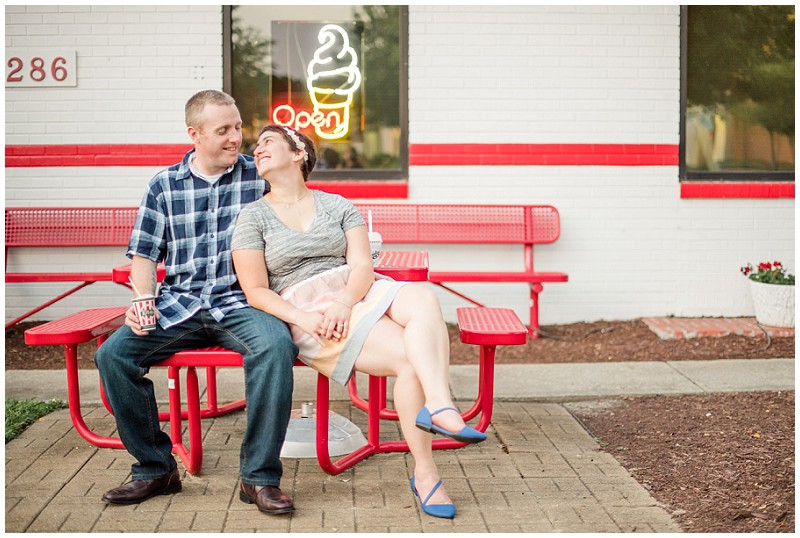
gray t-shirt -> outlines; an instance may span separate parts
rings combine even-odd
[[[267,201],[262,198],[250,204],[240,212],[232,239],[232,250],[257,249],[264,251],[269,278],[269,288],[278,293],[296,283],[328,270],[345,264],[346,245],[345,232],[354,227],[365,224],[364,219],[352,203],[340,196],[314,190],[315,217],[308,231],[300,232],[286,226],[277,216]]]

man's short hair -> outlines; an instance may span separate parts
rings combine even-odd
[[[230,95],[218,90],[203,90],[193,95],[187,102],[185,108],[185,118],[186,126],[199,129],[201,122],[201,115],[204,109],[207,104],[213,104],[221,106],[230,105],[235,105],[235,100]]]

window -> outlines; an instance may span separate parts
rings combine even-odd
[[[318,162],[314,172],[314,180],[369,179],[406,179],[408,169],[407,98],[407,6],[285,6],[246,5],[224,7],[226,53],[225,58],[226,88],[236,100],[243,119],[243,152],[251,154],[263,125],[277,123],[294,127],[313,139],[317,148]]]
[[[681,13],[681,105],[682,111],[680,172],[682,180],[702,179],[747,180],[794,180],[794,60],[794,23],[795,11],[793,6],[741,5],[737,6],[683,6]]]

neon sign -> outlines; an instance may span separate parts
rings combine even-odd
[[[313,60],[307,66],[307,86],[315,112],[321,112],[326,116],[333,112],[338,114],[342,121],[331,132],[315,124],[315,132],[322,138],[331,140],[341,138],[349,132],[350,110],[354,93],[359,87],[362,77],[359,69],[356,52],[350,45],[348,34],[342,27],[334,24],[327,24],[321,28],[317,36],[320,47],[315,51]]]
[[[355,93],[361,85],[362,75],[359,69],[357,52],[351,45],[347,31],[341,26],[334,24],[325,24],[317,33],[316,40],[319,44],[306,68],[307,76],[306,84],[313,111],[298,109],[289,104],[282,104],[273,108],[272,117],[273,123],[292,127],[296,129],[312,127],[320,138],[333,141],[347,136],[350,131],[350,111]]]
[[[272,122],[276,124],[288,126],[297,130],[312,126],[319,135],[320,130],[332,133],[342,131],[342,118],[339,112],[335,110],[331,110],[326,113],[318,110],[311,112],[304,110],[297,111],[290,104],[284,104],[274,108],[272,116]],[[348,133],[346,129],[344,132],[340,137]]]

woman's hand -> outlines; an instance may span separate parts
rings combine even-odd
[[[352,308],[340,300],[336,300],[325,312],[322,324],[323,334],[325,338],[339,340],[347,337],[349,326],[349,321]]]

